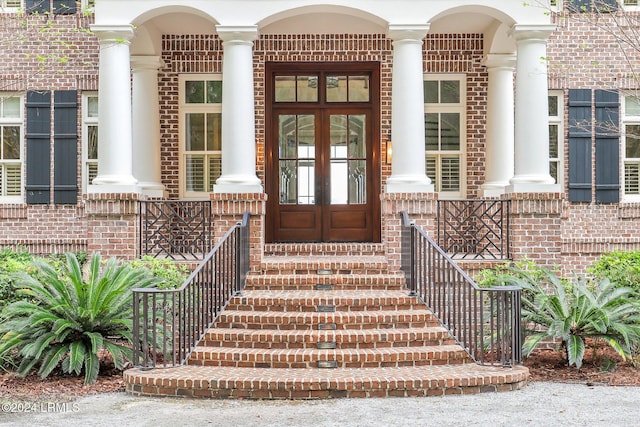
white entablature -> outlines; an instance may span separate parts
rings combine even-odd
[[[464,13],[486,15],[500,22],[525,25],[535,25],[548,24],[550,19],[546,7],[527,4],[514,0],[330,0],[317,1],[301,0],[279,1],[256,0],[97,0],[95,8],[97,25],[113,25],[126,23],[140,25],[152,18],[169,13],[186,13],[195,15],[220,25],[256,25],[260,28],[266,27],[276,21],[308,14],[333,13],[363,19],[383,28],[388,23],[398,24],[419,23],[430,24],[449,15]],[[463,31],[466,24],[471,25],[475,23],[457,20],[458,31]]]

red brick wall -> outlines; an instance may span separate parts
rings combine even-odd
[[[634,47],[625,43],[619,44],[617,39],[626,24],[625,16],[632,14],[637,16],[637,12],[625,12],[615,15],[603,14],[567,13],[553,16],[558,29],[550,36],[547,52],[549,60],[549,89],[563,89],[565,93],[565,181],[562,188],[568,188],[568,142],[566,138],[568,116],[567,89],[616,89],[622,92],[638,89],[638,83],[632,76],[640,70],[640,59]],[[640,249],[640,233],[637,226],[640,215],[640,204],[623,201],[618,204],[572,203],[566,201],[561,218],[561,237],[562,241],[561,258],[555,263],[562,264],[564,273],[582,272],[604,252],[616,250],[629,250]],[[595,157],[592,161],[592,176],[595,180]],[[636,47],[640,40],[634,41]],[[591,150],[595,154],[595,145]]]
[[[281,35],[263,35],[254,44],[254,79],[255,85],[257,174],[264,182],[265,118],[264,67],[267,61],[316,62],[349,61],[378,61],[381,65],[381,125],[380,129],[381,152],[386,154],[386,142],[391,130],[391,76],[393,51],[391,41],[381,34],[369,35],[309,35],[303,36]],[[484,179],[484,117],[486,110],[486,97],[487,75],[480,63],[483,55],[483,42],[482,35],[429,35],[425,41],[424,55],[425,72],[438,73],[467,73],[467,84],[468,104],[467,115],[468,197],[475,197]],[[164,35],[163,40],[163,58],[165,65],[160,74],[161,129],[163,165],[162,177],[171,197],[178,197],[179,192],[178,95],[178,73],[219,73],[222,69],[222,43],[215,35],[205,36],[178,36]],[[381,167],[383,182],[391,173],[391,167],[383,161]]]
[[[192,35],[188,36],[176,35],[164,35],[162,42],[162,59],[165,65],[159,71],[159,92],[162,171],[162,182],[166,187],[168,199],[179,199],[179,129],[178,102],[179,90],[178,75],[185,73],[222,73],[222,41],[215,35]]]
[[[76,15],[43,16],[7,14],[1,13],[0,18],[0,91],[16,91],[24,94],[28,90],[78,90],[80,103],[82,90],[97,90],[98,46],[96,38],[85,31],[92,22],[92,18]],[[50,205],[0,204],[0,246],[24,247],[35,253],[59,253],[67,251],[83,251],[87,249],[87,222],[80,189],[77,205]],[[79,138],[77,151],[81,154],[81,143]],[[81,135],[82,128],[79,122],[77,134]],[[81,170],[81,155],[76,166]],[[81,182],[78,176],[78,186],[81,190]],[[26,155],[23,150],[23,162]],[[51,169],[53,175],[53,163]]]
[[[636,226],[640,213],[640,205],[624,203],[617,205],[573,204],[554,195],[513,195],[517,208],[514,217],[514,253],[519,257],[527,256],[546,264],[564,264],[569,268],[581,271],[602,252],[616,248],[630,249],[640,247],[640,236]],[[87,28],[92,19],[76,15],[51,18],[0,14],[0,90],[97,90],[98,45],[95,37],[77,29]],[[379,61],[381,65],[381,151],[384,155],[391,124],[391,92],[392,42],[381,34],[368,35],[263,35],[254,44],[254,70],[256,107],[257,175],[264,180],[264,136],[265,124],[264,65],[266,61]],[[85,195],[80,196],[78,206],[44,206],[0,205],[0,244],[24,244],[36,251],[60,251],[88,246],[96,249],[101,238],[123,232],[122,242],[104,239],[105,245],[100,250],[131,254],[135,239],[131,218],[102,217],[97,202],[89,197],[90,219],[85,209]],[[640,64],[638,55],[625,55],[604,25],[613,21],[610,16],[600,16],[597,21],[588,21],[583,14],[555,19],[559,27],[549,40],[548,51],[551,89],[573,88],[614,88],[624,90],[637,88],[632,76]],[[424,68],[427,73],[467,73],[467,197],[476,197],[484,178],[484,153],[487,75],[481,64],[483,53],[483,37],[476,34],[430,35],[425,39]],[[214,35],[185,36],[165,35],[162,42],[162,57],[165,63],[159,74],[161,127],[162,178],[171,199],[179,197],[178,75],[182,73],[221,73],[223,52],[221,41]],[[393,254],[393,232],[397,224],[392,220],[383,225],[383,238],[390,244],[389,252]],[[54,44],[56,29],[65,29],[62,36],[70,42],[70,48]],[[382,185],[391,172],[383,157],[381,164]],[[433,214],[422,212],[419,219],[430,229]],[[39,32],[49,19],[52,24],[52,31]],[[49,57],[51,62],[43,67],[38,57]],[[56,62],[55,55],[70,58],[66,63]],[[27,34],[28,40],[16,41],[19,34]],[[540,204],[531,203],[530,198],[541,199]],[[565,144],[565,169],[568,162]]]
[[[466,197],[471,198],[478,197],[479,186],[484,183],[486,106],[487,98],[488,75],[481,63],[484,56],[483,47],[483,36],[479,34],[439,34],[426,36],[424,48],[425,73],[466,73],[467,99],[467,119],[466,134],[467,138],[466,151],[466,178],[467,182]]]

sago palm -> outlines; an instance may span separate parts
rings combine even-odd
[[[64,372],[79,375],[84,371],[85,384],[96,382],[100,364],[99,354],[104,351],[110,354],[117,368],[121,368],[130,356],[130,348],[124,344],[131,341],[132,309],[132,288],[149,286],[157,281],[143,269],[134,269],[113,259],[103,262],[97,253],[91,258],[85,276],[74,254],[66,254],[66,268],[60,274],[44,261],[34,261],[35,274],[20,274],[15,282],[20,292],[29,298],[7,305],[0,316],[0,356],[16,352],[21,360],[18,370],[18,374],[25,375],[37,366],[40,377],[46,377],[59,365]]]
[[[625,358],[630,355],[631,347],[640,341],[640,304],[634,296],[633,289],[618,287],[607,279],[590,284],[582,277],[571,283],[564,283],[554,274],[547,271],[545,280],[548,289],[537,280],[518,279],[518,283],[529,292],[523,292],[522,307],[523,323],[538,326],[528,333],[522,352],[525,356],[529,355],[542,340],[550,338],[561,340],[566,350],[569,365],[581,367],[585,351],[585,339],[591,338],[603,340]]]

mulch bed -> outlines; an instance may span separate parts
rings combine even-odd
[[[564,354],[556,350],[537,350],[524,361],[524,365],[530,369],[530,381],[568,382],[592,385],[606,385],[619,386],[623,385],[640,386],[640,365],[635,365],[629,360],[624,361],[616,352],[608,348],[600,348],[596,350],[595,356],[592,348],[588,348],[581,368],[569,367],[566,362]]]

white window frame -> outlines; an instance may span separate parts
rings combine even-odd
[[[455,155],[459,156],[459,175],[460,183],[458,192],[446,191],[438,191],[437,182],[432,182],[435,186],[435,190],[438,194],[439,199],[455,199],[466,198],[467,178],[467,158],[466,154],[467,146],[467,91],[466,74],[448,74],[424,73],[423,81],[432,81],[455,80],[460,82],[460,103],[446,103],[430,104],[425,101],[424,108],[424,113],[460,113],[460,149],[455,151],[439,150],[436,155],[436,174],[439,173],[442,158]],[[434,151],[427,152],[425,147],[425,164],[428,153],[433,156]],[[442,177],[437,177],[438,182]]]
[[[8,5],[9,0],[0,0],[0,12],[7,13],[16,13],[22,9],[24,4],[25,3],[21,0],[19,1],[17,6],[15,5]]]
[[[636,1],[636,4],[627,4],[627,0],[623,0],[622,2],[622,6],[625,11],[640,11],[640,1]]]
[[[9,13],[16,13],[22,10],[24,10],[25,4],[24,0],[20,0],[16,3],[20,3],[17,6],[13,5],[9,6],[6,4],[10,1],[16,2],[13,0],[0,0],[0,12]],[[95,4],[96,0],[81,0],[80,5],[81,10],[83,11],[87,10],[92,12],[95,8]],[[69,0],[74,2],[77,0]],[[48,1],[50,0],[43,0]]]
[[[621,169],[620,173],[621,179],[621,189],[622,195],[621,199],[625,202],[640,202],[640,194],[626,194],[626,175],[625,171],[627,163],[637,163],[640,169],[640,159],[628,160],[626,156],[626,133],[627,125],[633,125],[640,126],[640,115],[627,115],[626,108],[626,97],[637,97],[640,101],[640,94],[636,95],[631,95],[622,93],[620,105],[621,115],[621,145]]]
[[[623,10],[628,11],[640,11],[640,0],[635,4],[627,4],[627,1],[631,2],[633,0],[619,0],[619,5]],[[557,12],[562,11],[562,9],[567,0],[556,0],[556,4],[554,6],[552,0],[549,0],[549,6],[551,10]]]
[[[2,112],[2,106],[0,106],[0,128],[5,125],[12,126],[19,126],[20,130],[20,142],[19,140],[20,159],[7,161],[0,158],[0,164],[11,163],[20,164],[20,194],[18,195],[3,196],[0,191],[0,203],[4,204],[15,203],[22,203],[24,199],[25,167],[24,162],[25,150],[24,146],[25,142],[25,128],[24,123],[25,115],[24,98],[21,93],[4,92],[0,94],[0,102],[4,102],[4,99],[8,98],[17,97],[19,100],[19,118],[4,118]],[[4,180],[4,168],[0,168],[0,180]]]
[[[94,117],[89,115],[89,98],[98,98],[98,92],[93,91],[82,92],[82,183],[83,193],[87,192],[88,187],[92,185],[89,181],[89,165],[98,165],[98,159],[88,159],[89,145],[89,133],[88,128],[91,126],[98,126],[99,120],[99,115]]]
[[[549,158],[550,164],[554,162],[557,164],[557,177],[556,184],[560,185],[563,190],[564,186],[564,167],[565,163],[564,158],[565,149],[564,132],[564,92],[561,90],[549,90],[549,97],[553,96],[557,97],[557,115],[553,116],[549,112],[549,126],[557,126],[557,154],[557,158]],[[552,144],[550,140],[548,144]]]
[[[185,137],[186,123],[186,114],[191,113],[222,113],[222,103],[196,104],[186,103],[184,86],[186,81],[195,81],[199,80],[206,81],[222,81],[222,73],[209,73],[207,74],[182,74],[178,76],[179,84],[179,166],[179,182],[181,198],[188,199],[208,199],[212,191],[204,191],[200,192],[192,191],[187,191],[186,185],[187,181],[186,176],[186,159],[187,153],[185,149],[186,143]],[[204,171],[205,177],[205,185],[209,180],[209,170],[208,165],[205,161]],[[206,156],[216,153],[221,157],[222,153],[214,151],[205,151],[201,152]]]

